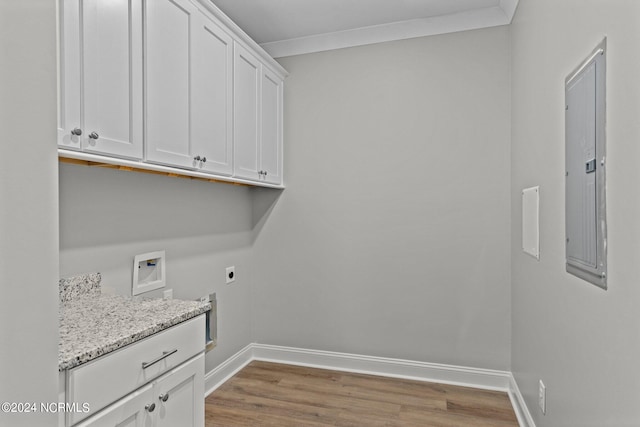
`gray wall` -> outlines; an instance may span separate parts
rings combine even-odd
[[[287,187],[268,215],[261,216],[269,197],[256,207],[255,278],[253,285],[254,339],[263,343],[508,370],[510,366],[510,309],[509,120],[510,114],[509,35],[507,26],[491,29],[430,37],[285,58],[279,60],[290,73],[285,85],[285,177]]]
[[[3,134],[0,157],[0,278],[2,285],[0,320],[4,345],[0,347],[0,401],[57,401],[57,277],[99,270],[112,292],[128,293],[133,255],[147,250],[167,249],[168,279],[178,298],[193,298],[215,290],[220,302],[220,347],[207,358],[208,370],[250,341],[512,370],[539,426],[636,425],[640,417],[635,400],[640,388],[634,366],[640,355],[637,259],[640,251],[640,198],[637,194],[640,117],[640,60],[637,54],[639,4],[633,1],[521,0],[511,31],[513,83],[509,100],[509,29],[501,28],[404,41],[281,59],[291,74],[286,86],[286,192],[258,190],[67,165],[60,167],[60,272],[58,268],[58,169],[55,150],[55,1],[0,2],[0,38],[3,52],[0,70],[0,122]],[[608,149],[609,291],[603,291],[564,273],[563,79],[605,35],[609,36],[608,83]],[[539,263],[520,252],[520,189],[533,185],[541,185],[541,259]],[[0,419],[15,426],[53,424],[56,416],[33,414]],[[548,386],[548,415],[542,416],[536,409],[537,380],[541,377]],[[239,278],[234,286],[223,285],[223,268],[234,263]],[[513,118],[511,152],[509,146],[510,101]]]
[[[31,0],[25,1],[0,1],[0,127],[2,136],[0,145],[0,298],[0,402],[57,402],[58,376],[57,367],[58,345],[58,224],[57,169],[55,140],[56,106],[55,0]],[[58,415],[45,413],[9,414],[0,411],[0,425],[23,426],[55,425]]]
[[[252,202],[249,189],[244,187],[75,165],[60,164],[60,277],[98,271],[102,273],[104,291],[131,296],[133,259],[135,255],[158,250],[166,250],[166,289],[173,289],[175,298],[195,299],[213,292],[217,293],[218,305],[219,345],[214,351],[207,353],[207,371],[251,342],[249,295],[251,279]],[[225,285],[225,267],[235,265],[237,278],[233,285]],[[161,291],[154,291],[144,296],[162,296]]]
[[[640,294],[638,262],[640,255],[640,204],[638,159],[640,155],[640,84],[639,26],[640,2],[628,0],[591,1],[575,0],[521,0],[512,27],[512,115],[513,119],[512,144],[512,367],[517,381],[538,426],[636,426],[640,424],[640,408],[637,403],[640,387],[637,364],[640,359],[640,321]],[[564,78],[593,50],[606,34],[608,38],[607,79],[607,210],[609,235],[608,246],[608,290],[604,291],[566,273],[564,253]],[[521,188],[540,184],[541,203],[540,218],[541,262],[521,253]],[[537,405],[537,379],[542,379],[547,387],[547,415],[543,416]]]

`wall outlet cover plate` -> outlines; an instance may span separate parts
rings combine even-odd
[[[231,266],[226,268],[226,284],[229,284],[234,282],[235,280],[235,266]]]
[[[539,382],[539,393],[538,400],[539,406],[543,414],[546,414],[546,387],[542,381],[541,379]]]

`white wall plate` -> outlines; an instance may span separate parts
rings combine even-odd
[[[147,292],[165,287],[165,251],[157,251],[148,253],[141,254],[134,257],[133,268],[132,295],[138,295]]]
[[[522,247],[524,252],[539,260],[540,256],[539,249],[539,187],[535,187],[527,188],[522,191]]]

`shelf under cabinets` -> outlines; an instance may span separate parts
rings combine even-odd
[[[58,156],[61,163],[81,165],[152,174],[181,178],[242,186],[264,187],[278,189],[284,189],[284,185],[276,185],[263,182],[247,180],[239,178],[220,176],[194,171],[187,170],[130,160],[96,155],[84,152],[79,152],[62,149],[58,149]]]

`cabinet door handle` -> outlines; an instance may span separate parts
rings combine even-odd
[[[77,136],[81,136],[82,134],[82,130],[79,128],[74,128],[71,132],[72,135]]]
[[[159,356],[156,358],[148,362],[143,362],[142,365],[142,369],[145,369],[157,363],[175,353],[179,350],[177,348],[169,351],[164,351],[161,356]]]
[[[206,163],[207,160],[206,157],[202,157],[201,161],[204,163]]]
[[[194,157],[195,162],[196,161],[200,161],[201,159],[202,158],[198,155]]]
[[[89,138],[96,140],[99,138],[99,134],[95,132],[91,132],[89,135]]]
[[[155,409],[155,403],[150,403],[152,404],[147,404],[144,409],[150,413],[154,411]]]
[[[166,402],[169,398],[169,393],[164,393],[166,394],[162,394],[159,396],[159,400],[163,401],[161,402]]]

